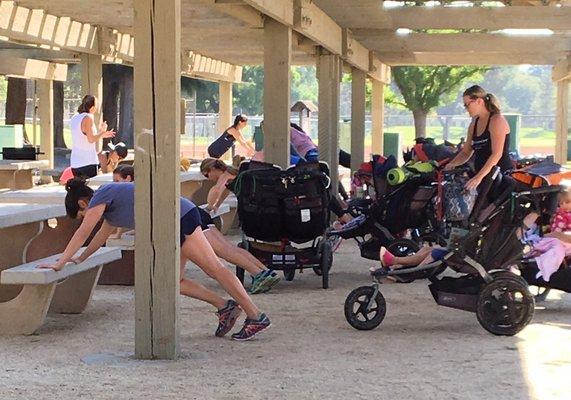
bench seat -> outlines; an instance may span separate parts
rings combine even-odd
[[[59,271],[37,268],[42,264],[53,264],[61,255],[55,255],[1,271],[0,283],[7,285],[23,285],[21,292],[14,298],[0,304],[0,334],[32,334],[43,325],[48,310],[55,312],[75,314],[84,311],[93,293],[103,265],[121,259],[121,252],[119,248],[106,247],[98,250],[86,260],[80,264],[68,263]]]

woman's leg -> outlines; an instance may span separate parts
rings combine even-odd
[[[181,253],[197,265],[208,275],[220,283],[227,293],[233,297],[247,314],[248,318],[253,319],[257,319],[260,314],[259,309],[255,306],[237,277],[220,262],[206,238],[200,227],[197,227],[193,233],[187,236],[181,248]]]
[[[214,227],[208,227],[210,228],[202,232],[208,241],[217,256],[227,261],[232,264],[239,266],[249,272],[252,276],[256,275],[266,269],[264,265],[256,258],[247,251],[234,245],[226,240],[226,239],[219,230]]]
[[[226,304],[226,300],[197,282],[191,280],[184,277],[185,267],[186,263],[188,260],[181,250],[180,259],[180,293],[186,296],[198,299],[208,303],[219,309],[223,308]]]

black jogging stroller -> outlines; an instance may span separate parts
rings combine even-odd
[[[329,225],[330,181],[328,165],[323,162],[293,166],[284,171],[278,166],[267,163],[252,161],[241,162],[238,175],[232,184],[238,200],[237,210],[242,230],[242,240],[238,245],[248,251],[269,268],[283,271],[285,279],[289,281],[293,280],[296,270],[312,268],[314,272],[322,277],[322,286],[325,290],[329,285],[329,273],[333,259],[332,240],[325,239],[325,232]],[[244,270],[237,266],[236,273],[240,280],[244,282]]]
[[[379,168],[377,161],[372,160],[372,181],[374,188],[374,198],[360,200],[356,205],[350,204],[349,211],[355,218],[340,229],[328,231],[328,236],[336,236],[346,239],[353,239],[357,242],[362,257],[373,260],[379,260],[379,253],[380,247],[398,246],[405,231],[413,229],[417,241],[426,239],[425,234],[435,222],[434,199],[437,193],[435,172],[419,173],[412,174],[403,182],[397,185],[389,185],[387,179],[387,172],[396,164],[396,160],[386,168]],[[391,162],[389,157],[386,162]]]
[[[496,190],[501,189],[490,212],[488,207],[478,206],[482,210],[488,210],[485,217],[473,213],[470,218],[469,230],[462,235],[451,236],[446,255],[441,259],[428,264],[391,270],[387,274],[385,270],[380,268],[372,272],[373,285],[356,288],[348,296],[345,302],[345,316],[349,324],[359,330],[375,329],[383,320],[386,313],[386,301],[380,290],[379,284],[385,276],[402,277],[406,282],[428,278],[430,291],[437,304],[476,313],[477,319],[483,328],[496,335],[514,335],[526,326],[533,318],[535,301],[524,278],[510,271],[517,266],[522,258],[524,245],[520,240],[524,230],[523,220],[532,210],[547,213],[554,211],[554,199],[562,188],[555,186],[521,190],[511,178],[505,177],[496,186]],[[446,269],[453,270],[455,276],[442,276]],[[488,193],[478,195],[478,200],[484,202]]]

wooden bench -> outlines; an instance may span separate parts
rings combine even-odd
[[[68,263],[62,270],[58,271],[38,268],[38,265],[54,263],[60,255],[56,255],[38,260],[2,271],[0,275],[0,282],[4,285],[23,285],[21,292],[14,298],[0,304],[0,334],[32,334],[41,327],[49,310],[54,312],[76,314],[84,311],[91,297],[103,265],[112,262],[121,258],[121,249],[108,247],[100,249],[81,264]]]

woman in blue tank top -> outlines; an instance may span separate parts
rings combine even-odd
[[[231,337],[236,340],[248,340],[271,325],[269,318],[256,307],[235,275],[220,262],[202,232],[200,215],[196,206],[188,199],[180,198],[180,293],[209,303],[216,307],[219,321],[215,336],[222,337],[231,330],[243,309],[247,316],[244,327]],[[82,218],[82,222],[56,264],[40,266],[60,271],[68,262],[81,263],[101,247],[115,228],[133,229],[135,225],[134,208],[134,183],[123,182],[105,185],[94,191],[83,180],[75,178],[66,183],[67,193],[65,203],[68,216],[72,218]],[[184,277],[184,270],[188,259],[196,264],[209,276],[218,281],[233,299],[226,300],[199,283]],[[102,218],[102,226],[87,247],[80,255],[76,255]]]
[[[465,163],[474,155],[474,162],[476,175],[469,180],[465,186],[467,190],[476,189],[481,182],[496,165],[503,173],[513,168],[509,156],[509,137],[510,129],[506,120],[501,114],[500,106],[496,97],[479,86],[475,85],[466,90],[463,94],[464,107],[473,119],[468,129],[467,139],[460,153],[446,166],[447,171]]]
[[[247,151],[246,157],[253,157],[255,150],[251,143],[244,138],[241,132],[242,129],[246,127],[248,120],[246,116],[240,114],[236,116],[233,125],[228,128],[225,132],[212,143],[209,145],[208,150],[209,156],[213,158],[221,158],[234,144],[237,140]]]

